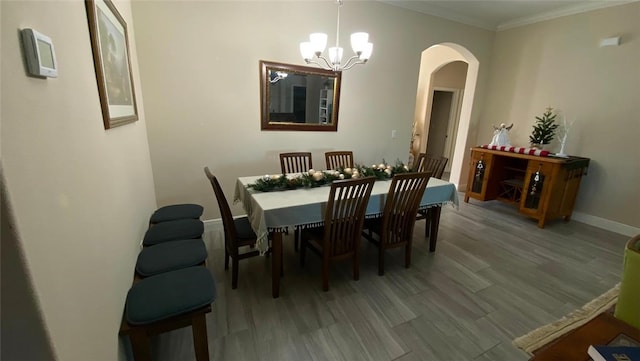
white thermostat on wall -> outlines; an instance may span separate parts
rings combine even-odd
[[[22,46],[27,65],[27,69],[30,74],[39,77],[58,77],[58,65],[56,60],[54,47],[51,38],[30,28],[21,29]]]

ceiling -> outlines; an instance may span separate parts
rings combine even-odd
[[[385,3],[467,24],[490,30],[502,30],[563,16],[633,2],[639,0],[593,0],[489,0],[380,0]]]

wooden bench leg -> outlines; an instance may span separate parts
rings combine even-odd
[[[206,319],[206,313],[199,313],[192,318],[192,329],[194,348],[197,361],[209,361],[208,342],[207,336]]]
[[[142,328],[131,330],[129,336],[131,343],[134,359],[136,361],[151,361],[151,351],[150,338],[146,331]]]

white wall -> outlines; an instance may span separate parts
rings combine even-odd
[[[127,292],[131,284],[139,242],[147,225],[149,215],[156,205],[135,44],[129,3],[117,1],[116,5],[129,25],[133,71],[141,120],[131,124],[105,131],[102,120],[84,1],[1,1],[0,5],[2,54],[1,115],[2,124],[1,145],[3,176],[16,229],[15,234],[25,258],[23,266],[35,290],[29,302],[34,302],[42,310],[45,332],[50,338],[55,356],[59,360],[115,360],[122,357],[117,335]],[[59,67],[59,78],[39,79],[26,76],[20,49],[18,28],[31,27],[53,38]],[[20,266],[4,271],[20,278]],[[3,337],[14,330],[6,330],[3,323]]]
[[[148,132],[158,204],[174,203],[178,200],[187,200],[205,205],[205,218],[218,218],[219,214],[211,188],[202,171],[207,165],[219,176],[227,197],[232,200],[236,177],[279,172],[278,153],[286,151],[312,151],[315,168],[324,168],[324,152],[328,150],[353,150],[356,162],[364,164],[378,163],[384,158],[387,162],[407,161],[415,103],[421,51],[437,43],[456,42],[471,50],[482,63],[482,71],[486,71],[494,33],[372,1],[353,1],[345,3],[341,11],[341,43],[346,46],[345,53],[350,53],[349,33],[366,30],[375,46],[370,63],[343,72],[338,132],[306,132],[260,131],[259,59],[303,65],[297,45],[315,31],[327,32],[332,46],[335,40],[336,5],[327,1],[275,1],[253,2],[213,1],[133,2],[133,12],[136,25],[141,76],[145,87]],[[391,130],[397,130],[397,139],[391,139]],[[241,207],[235,205],[235,213],[243,213]]]
[[[478,129],[478,144],[489,144],[493,131],[492,124],[515,123],[510,135],[512,144],[527,146],[536,114],[540,116],[547,106],[556,108],[576,122],[571,129],[566,149],[567,153],[591,158],[588,175],[582,181],[575,210],[587,216],[589,221],[608,220],[610,226],[627,225],[630,232],[637,232],[640,222],[638,207],[640,199],[640,164],[637,159],[637,146],[640,130],[640,1],[628,4],[560,18],[497,33],[486,102]],[[615,47],[599,47],[600,39],[621,35],[622,45]],[[556,142],[551,150],[560,150]]]

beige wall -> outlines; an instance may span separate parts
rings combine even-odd
[[[444,66],[435,73],[433,79],[433,87],[442,87],[456,89],[464,89],[468,65],[464,62],[460,61],[454,61]]]
[[[1,145],[3,177],[16,227],[15,234],[24,257],[26,274],[18,268],[1,270],[17,277],[30,277],[36,294],[23,302],[35,302],[42,311],[45,330],[51,340],[56,358],[60,360],[115,360],[122,357],[117,334],[127,292],[130,287],[138,248],[150,213],[156,206],[144,115],[141,86],[136,87],[141,121],[107,131],[103,127],[84,2],[78,1],[1,1],[2,54]],[[59,67],[59,78],[37,79],[26,76],[19,44],[18,28],[32,27],[53,38]],[[130,35],[134,35],[129,2],[115,2],[129,26]],[[132,36],[132,62],[135,84],[140,85],[134,40]],[[5,334],[21,335],[3,327],[3,342]]]
[[[478,132],[478,144],[490,143],[493,129],[490,124],[514,123],[510,138],[513,144],[527,146],[535,116],[541,114],[548,105],[556,108],[575,122],[568,136],[567,153],[591,158],[589,173],[582,182],[576,209],[579,213],[635,227],[640,227],[640,214],[638,210],[640,191],[638,184],[640,173],[636,145],[640,136],[640,2],[556,19],[497,33],[486,102]],[[621,35],[622,45],[615,47],[599,47],[600,39]],[[558,144],[552,144],[552,150],[559,150]]]
[[[278,171],[277,153],[289,150],[314,151],[314,163],[323,165],[322,152],[331,149],[352,149],[361,163],[406,159],[415,106],[420,52],[434,44],[451,41],[467,48],[480,60],[480,73],[470,129],[471,138],[486,143],[492,134],[491,123],[514,122],[513,141],[526,143],[533,117],[552,104],[578,119],[570,138],[568,152],[593,158],[593,165],[582,187],[577,209],[585,215],[639,227],[637,211],[639,168],[632,158],[639,131],[638,26],[639,3],[572,16],[499,33],[493,50],[493,33],[374,2],[347,2],[342,11],[342,42],[347,44],[349,32],[369,30],[375,51],[369,64],[344,72],[338,133],[260,132],[259,128],[258,60],[263,59],[301,65],[297,45],[313,31],[335,31],[335,7],[326,2],[133,2],[115,2],[129,26],[134,76],[141,121],[107,131],[103,129],[84,6],[83,2],[0,1],[2,57],[1,72],[1,165],[18,247],[26,262],[1,272],[29,277],[35,293],[24,298],[41,311],[46,333],[39,340],[51,339],[57,360],[113,360],[123,357],[116,336],[141,237],[157,197],[161,204],[191,201],[205,205],[205,218],[218,218],[218,210],[201,168],[208,164],[220,177],[231,200],[235,177]],[[53,37],[60,66],[60,78],[43,80],[25,76],[16,30],[29,26]],[[612,48],[597,48],[598,39],[622,34],[623,45]],[[485,88],[491,67],[492,74],[489,92]],[[389,137],[393,128],[399,133],[396,139]]]
[[[356,162],[367,164],[407,159],[413,118],[421,52],[434,44],[450,41],[463,45],[477,56],[486,72],[494,33],[372,1],[347,1],[341,11],[341,43],[346,46],[345,53],[350,53],[349,34],[359,30],[368,31],[375,48],[369,64],[357,66],[343,73],[338,132],[260,132],[259,59],[302,65],[298,45],[314,31],[327,31],[332,46],[335,41],[336,6],[328,1],[258,2],[204,1],[160,2],[133,2],[141,75],[143,79],[149,140],[158,202],[164,204],[187,200],[205,205],[205,218],[218,218],[219,214],[212,191],[201,169],[206,165],[220,177],[227,196],[231,201],[236,177],[279,172],[278,153],[285,151],[312,151],[315,168],[324,168],[323,153],[328,150],[353,149]],[[391,139],[391,130],[397,130],[397,139]],[[235,205],[235,213],[243,213],[241,207]],[[483,86],[487,77],[483,75],[479,87]]]

